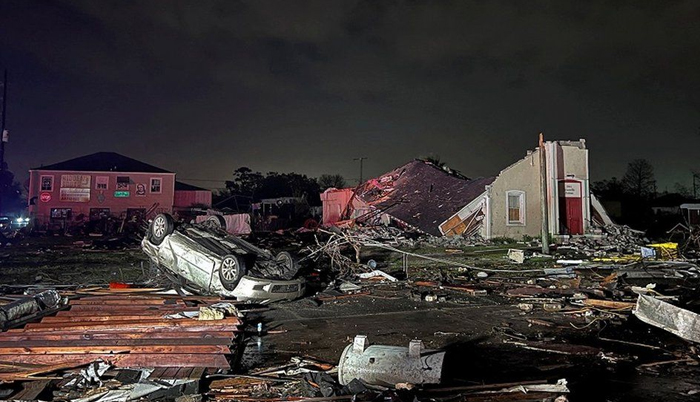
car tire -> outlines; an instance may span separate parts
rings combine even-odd
[[[234,290],[240,280],[246,273],[246,269],[244,260],[234,255],[227,255],[222,258],[222,262],[219,271],[220,280],[225,289],[230,291]]]
[[[275,260],[279,268],[279,276],[283,279],[289,280],[295,277],[298,271],[298,267],[295,261],[292,256],[289,252],[284,251],[277,254]]]
[[[205,226],[213,228],[219,228],[225,230],[226,230],[226,222],[224,217],[220,215],[211,215],[203,222]]]
[[[171,215],[165,213],[156,215],[152,222],[150,223],[148,232],[150,241],[154,244],[158,245],[162,243],[166,236],[170,235],[174,230],[174,221]]]

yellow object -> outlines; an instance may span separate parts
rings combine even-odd
[[[592,261],[597,262],[602,262],[623,263],[627,263],[637,261],[641,259],[641,257],[634,255],[624,255],[626,256],[612,257],[601,257],[593,258]]]
[[[657,258],[664,259],[673,259],[678,258],[678,243],[670,242],[665,243],[661,243],[651,244],[647,245],[655,250],[656,250]]]

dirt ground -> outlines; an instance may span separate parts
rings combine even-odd
[[[310,355],[336,364],[344,348],[359,334],[368,335],[370,343],[405,346],[413,339],[421,339],[428,348],[444,348],[447,352],[442,385],[467,385],[567,378],[571,401],[694,401],[700,394],[700,369],[695,362],[639,367],[644,364],[682,359],[693,349],[692,345],[662,330],[646,325],[632,316],[606,322],[589,322],[561,312],[549,312],[539,308],[527,313],[517,307],[517,300],[494,293],[484,296],[470,296],[458,291],[434,290],[440,301],[425,301],[421,297],[427,290],[409,284],[416,279],[432,280],[442,275],[455,275],[456,271],[442,270],[437,264],[410,260],[409,282],[368,284],[363,291],[370,294],[320,301],[311,294],[307,298],[271,306],[269,310],[249,315],[251,334],[248,338],[239,370],[243,371],[288,362],[292,356]],[[92,239],[40,237],[16,241],[0,249],[0,270],[4,287],[28,285],[51,287],[106,284],[113,281],[141,282],[152,277],[148,261],[138,247],[116,244],[86,247]],[[504,255],[504,248],[474,248],[454,254],[438,248],[418,250],[424,254],[436,255],[483,267],[497,265]],[[382,252],[363,256],[377,259],[382,269],[393,272],[400,270],[400,256]],[[259,337],[252,330],[257,322],[262,322],[266,333]]]

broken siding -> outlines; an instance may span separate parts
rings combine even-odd
[[[353,188],[341,189],[330,188],[321,193],[320,197],[322,201],[323,208],[322,217],[322,225],[331,225],[343,219],[343,215],[353,195]]]
[[[486,238],[486,225],[483,224],[487,213],[487,204],[488,200],[485,192],[482,194],[440,225],[440,230],[443,235],[450,236],[458,235],[471,236],[478,234]]]

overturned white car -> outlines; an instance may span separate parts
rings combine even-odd
[[[285,251],[274,255],[226,232],[223,227],[225,223],[222,217],[214,215],[201,224],[175,224],[173,218],[167,214],[159,214],[151,221],[146,235],[141,244],[143,250],[155,264],[174,284],[176,288],[199,294],[235,297],[239,300],[260,303],[266,303],[283,300],[291,300],[301,297],[305,290],[305,281],[300,278],[295,279],[298,269],[291,255]]]

